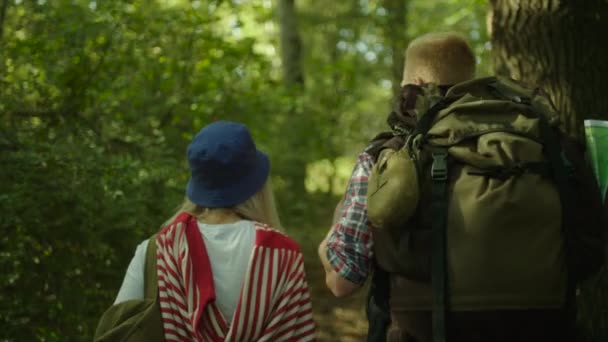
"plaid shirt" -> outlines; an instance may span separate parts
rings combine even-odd
[[[337,273],[344,278],[356,284],[363,284],[371,270],[373,253],[372,249],[373,245],[372,234],[370,228],[371,224],[368,219],[366,203],[366,199],[368,184],[368,179],[375,160],[366,150],[359,155],[346,190],[339,218],[333,227],[327,242],[327,256],[330,264]]]

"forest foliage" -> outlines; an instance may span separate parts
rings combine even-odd
[[[328,212],[344,187],[356,152],[384,127],[384,118],[390,109],[394,75],[394,60],[400,59],[409,40],[428,31],[457,30],[469,38],[477,54],[480,75],[492,73],[488,55],[491,49],[485,26],[487,3],[480,0],[408,0],[404,25],[395,27],[390,11],[392,0],[326,1],[298,0],[298,29],[302,42],[303,85],[296,87],[283,81],[277,1],[165,0],[148,1],[54,0],[1,0],[0,5],[0,207],[0,341],[56,341],[90,339],[101,312],[112,303],[136,244],[154,232],[183,199],[188,170],[184,153],[191,137],[204,125],[217,120],[233,120],[248,124],[259,147],[271,156],[273,182],[286,230],[302,236],[327,229]],[[394,31],[402,32],[404,40],[395,42]]]

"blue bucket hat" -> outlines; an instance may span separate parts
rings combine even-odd
[[[247,200],[261,189],[269,176],[270,164],[267,155],[257,149],[248,129],[242,124],[226,121],[218,121],[204,127],[195,137],[187,149],[187,154],[191,172],[191,176],[186,188],[186,195],[193,203],[206,208],[226,208],[233,207]]]

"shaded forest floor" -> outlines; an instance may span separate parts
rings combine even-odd
[[[315,322],[317,323],[319,341],[328,341],[357,342],[365,340],[367,332],[367,320],[365,314],[365,298],[367,294],[367,286],[354,295],[348,298],[335,298],[331,292],[325,287],[325,275],[319,263],[314,264],[316,253],[312,255],[305,251],[305,255],[307,266],[307,273],[310,284]]]
[[[307,275],[311,292],[314,318],[317,325],[319,341],[359,342],[365,341],[368,327],[365,312],[365,301],[368,289],[367,285],[353,296],[346,298],[335,298],[325,285],[325,275],[319,260],[317,252],[318,245],[327,232],[327,228],[318,227],[296,231],[288,231],[289,235],[293,237],[301,245],[304,256]]]

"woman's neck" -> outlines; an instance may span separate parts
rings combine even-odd
[[[233,209],[218,208],[216,209],[206,209],[198,218],[199,221],[206,224],[227,224],[237,222],[244,219],[236,213]]]

